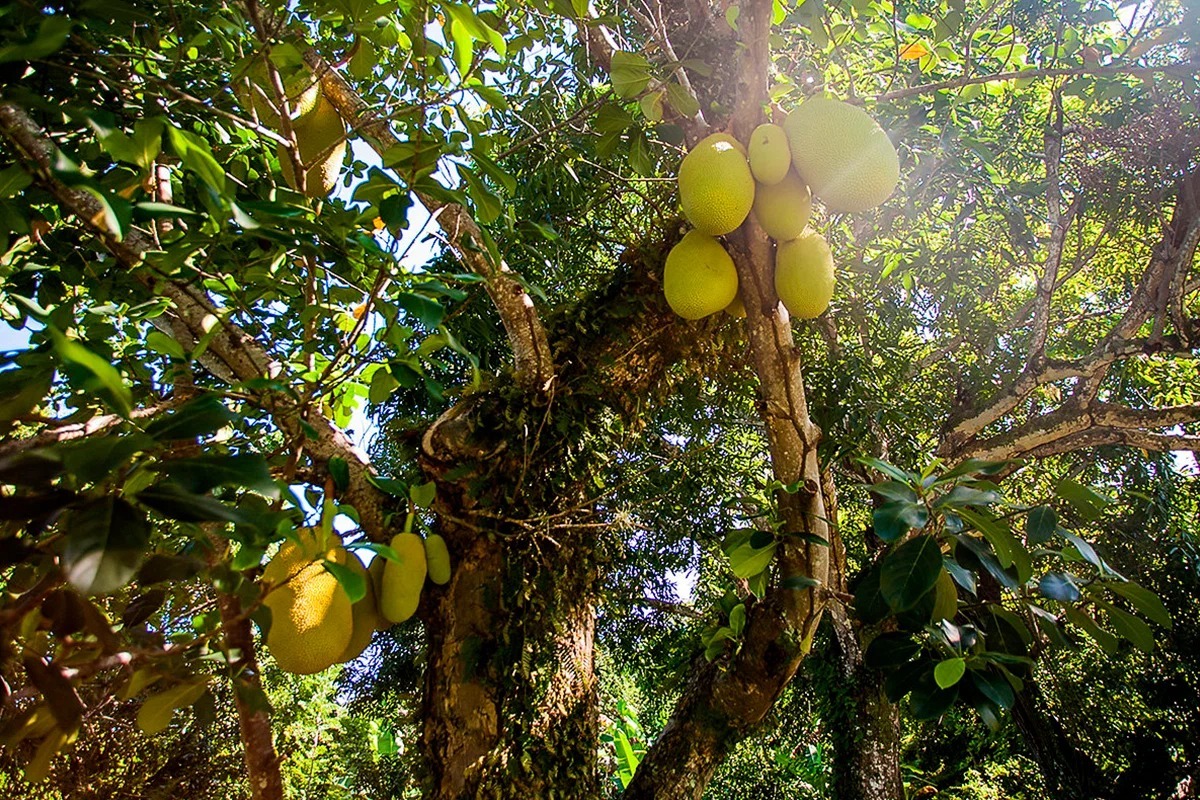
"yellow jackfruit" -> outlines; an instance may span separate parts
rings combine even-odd
[[[796,170],[815,196],[831,210],[841,212],[855,212],[870,209],[882,203],[892,194],[899,179],[899,160],[895,149],[886,133],[864,110],[829,97],[817,96],[807,100],[788,116],[783,126],[787,133]]]
[[[294,545],[285,545],[264,571],[264,579],[282,574],[287,580],[269,592],[263,602],[272,612],[272,623],[267,639],[267,648],[282,670],[298,674],[310,674],[322,671],[338,661],[347,648],[353,629],[352,605],[347,594],[335,577],[323,566],[326,559],[346,566],[351,555],[336,542],[317,558],[306,558],[305,548]],[[284,566],[276,568],[272,565],[282,557]]]
[[[451,561],[447,546],[443,537],[437,534],[432,534],[424,540],[429,581],[441,586],[449,583],[451,576]]]
[[[301,162],[306,165],[304,194],[312,198],[324,198],[336,185],[347,148],[345,124],[332,105],[322,94],[312,112],[292,123]],[[286,183],[294,189],[299,189],[288,146],[281,143],[276,149],[283,177]]]
[[[244,110],[253,109],[261,125],[278,131],[280,126],[281,108],[278,97],[272,83],[265,59],[258,57],[231,85]],[[289,112],[289,118],[294,120],[304,117],[316,108],[320,95],[319,81],[305,68],[287,75],[281,68],[284,92]]]
[[[728,306],[737,295],[738,281],[736,270],[732,260],[721,244],[714,238],[697,231],[689,231],[668,254],[664,269],[663,286],[668,304],[675,313],[685,319],[695,320],[720,311]]]
[[[816,318],[827,308],[832,297],[834,288],[834,268],[832,254],[826,241],[820,234],[810,231],[795,239],[779,244],[776,251],[775,280],[776,292],[792,316],[807,319]]]
[[[739,292],[733,300],[724,310],[724,312],[736,318],[743,318],[747,315],[744,304]]]
[[[791,153],[786,132],[778,125],[767,123],[758,126],[751,135],[749,146],[749,164],[754,177],[761,185],[774,185],[783,180],[791,168],[792,162]]]
[[[387,559],[381,556],[377,556],[372,560],[368,570],[377,607],[379,611],[376,621],[377,630],[385,630],[394,624],[384,616],[381,610],[382,586],[383,577],[387,562]]]
[[[358,657],[369,645],[375,632],[384,622],[378,608],[378,601],[371,576],[367,568],[355,554],[349,554],[346,564],[363,578],[366,586],[366,593],[360,600],[352,605],[352,632],[346,648],[338,659],[338,663],[345,663]]]
[[[400,533],[393,538],[391,545],[398,557],[398,561],[388,561],[384,568],[380,598],[380,610],[384,617],[395,623],[403,622],[414,614],[418,606],[427,571],[424,542],[419,535],[412,533]]]
[[[758,187],[752,212],[758,223],[769,236],[780,242],[792,240],[802,234],[811,216],[812,202],[809,189],[794,171],[789,170],[784,179],[777,184]]]
[[[698,143],[682,161],[678,177],[680,199],[684,214],[699,232],[715,236],[731,232],[741,225],[750,211],[754,199],[755,183],[746,160],[744,147],[732,137],[725,134],[713,134]]]

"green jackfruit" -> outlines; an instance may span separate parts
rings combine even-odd
[[[733,232],[745,219],[753,205],[755,186],[754,179],[746,160],[744,147],[732,137],[725,134],[713,134],[697,144],[682,161],[678,177],[679,195],[684,214],[699,232],[714,236]]]
[[[263,603],[272,612],[272,623],[267,638],[267,648],[282,670],[298,674],[310,674],[322,671],[338,661],[349,645],[353,627],[352,605],[347,594],[335,577],[323,567],[326,559],[346,566],[351,555],[336,542],[316,559],[306,558],[306,547],[285,545],[264,571],[264,577],[283,575],[286,580],[270,590]],[[281,557],[284,561],[281,567],[272,566]]]
[[[437,534],[432,534],[424,540],[429,581],[441,586],[449,583],[451,576],[451,561],[447,546],[443,537]]]
[[[758,187],[753,208],[753,214],[757,222],[770,237],[780,242],[792,240],[802,234],[811,216],[812,202],[809,189],[793,170],[789,170],[784,179],[775,185]]]
[[[832,297],[834,288],[834,265],[831,251],[825,240],[820,234],[810,231],[795,239],[779,244],[776,251],[775,284],[777,294],[792,316],[807,319],[815,318],[825,311]]]
[[[664,271],[663,286],[668,304],[675,313],[684,319],[695,320],[720,311],[729,306],[737,294],[738,280],[733,261],[720,243],[714,238],[697,231],[689,231],[667,256]]]
[[[758,126],[751,135],[748,151],[749,155],[749,164],[754,177],[760,185],[774,185],[783,180],[791,168],[792,162],[791,152],[786,133],[783,128],[775,124],[767,123]]]
[[[419,604],[420,596],[427,574],[424,542],[419,535],[412,533],[400,533],[393,538],[391,545],[398,557],[397,561],[388,561],[384,568],[380,601],[380,610],[384,617],[395,623],[403,622],[414,614]]]
[[[345,663],[358,657],[369,645],[375,631],[385,623],[378,609],[378,601],[372,578],[367,568],[356,555],[349,553],[346,564],[363,578],[366,585],[366,594],[357,602],[352,605],[352,632],[346,648],[338,659],[338,663]]]
[[[829,97],[817,96],[807,100],[788,116],[783,126],[787,133],[796,170],[815,196],[830,210],[840,212],[857,212],[872,208],[884,202],[893,193],[899,178],[899,161],[895,148],[882,128],[862,109]]]
[[[337,182],[347,149],[345,124],[331,103],[322,95],[313,111],[304,117],[292,122],[301,162],[306,165],[304,194],[312,198],[322,198],[328,195]],[[288,147],[281,143],[276,148],[284,181],[294,189],[299,190]]]

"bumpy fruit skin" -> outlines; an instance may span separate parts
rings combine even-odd
[[[321,95],[312,113],[292,122],[302,164],[309,165],[305,172],[305,195],[314,199],[325,198],[336,184],[347,149],[344,123],[331,103]],[[299,189],[288,148],[281,143],[276,149],[283,177],[286,183],[294,189]]]
[[[322,671],[338,661],[350,641],[353,625],[352,607],[349,598],[335,577],[325,569],[322,559],[307,562],[285,583],[270,591],[263,602],[272,612],[272,623],[267,639],[267,648],[282,670],[298,674],[311,674]],[[345,564],[348,553],[338,545],[324,554],[324,558]]]
[[[348,553],[346,564],[365,579],[366,595],[352,606],[352,632],[346,648],[338,659],[338,663],[345,663],[358,657],[370,644],[373,634],[384,622],[378,608],[378,602],[372,579],[367,568],[356,555]]]
[[[689,231],[668,254],[664,268],[663,287],[668,304],[677,315],[689,320],[699,319],[722,310],[728,306],[737,295],[738,279],[732,259],[716,239],[696,231]]]
[[[746,312],[744,304],[739,292],[724,310],[728,314],[736,318],[742,318],[746,317]]]
[[[855,212],[867,210],[881,204],[892,194],[899,179],[899,161],[895,148],[882,128],[863,110],[829,97],[817,96],[807,100],[788,116],[783,126],[788,135],[793,161],[797,171],[816,197],[830,210],[838,212]]]
[[[402,533],[393,538],[391,546],[400,560],[387,562],[384,569],[380,599],[380,611],[385,618],[394,623],[404,622],[414,614],[418,606],[421,592],[427,574],[424,541],[418,534]]]
[[[443,537],[437,534],[432,534],[425,539],[425,547],[428,575],[429,580],[435,584],[442,585],[448,584],[451,577],[451,561],[447,546]]]
[[[733,232],[745,219],[753,205],[755,185],[742,145],[726,134],[713,134],[698,143],[682,161],[678,177],[680,200],[685,216],[698,231],[714,236]]]
[[[755,179],[759,184],[768,186],[777,184],[785,178],[791,168],[792,162],[791,152],[786,133],[782,127],[771,123],[767,123],[758,126],[751,135],[748,148],[750,168]]]
[[[758,187],[752,213],[758,223],[769,236],[778,241],[788,241],[801,235],[807,225],[811,215],[812,201],[809,189],[794,171],[789,170],[784,179],[775,185]]]
[[[793,240],[779,244],[776,253],[775,285],[777,294],[793,317],[808,319],[815,318],[825,311],[833,295],[835,279],[832,253],[824,238],[819,233],[809,232]]]

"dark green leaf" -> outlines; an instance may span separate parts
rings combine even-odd
[[[891,542],[900,538],[912,528],[921,529],[928,523],[928,513],[924,506],[904,501],[893,501],[884,504],[873,511],[873,524],[876,535],[885,542]]]
[[[205,183],[219,194],[223,194],[226,187],[226,178],[224,170],[213,155],[208,143],[202,137],[169,124],[167,131],[172,147],[186,168],[194,173]]]
[[[893,479],[911,485],[915,480],[917,476],[912,473],[909,473],[889,463],[873,457],[860,457],[855,460]]]
[[[344,491],[349,487],[350,479],[350,475],[348,462],[344,458],[337,456],[333,456],[327,463],[327,468],[337,490]]]
[[[1134,582],[1111,582],[1106,584],[1109,589],[1129,601],[1137,611],[1147,618],[1168,629],[1172,628],[1172,621],[1169,613],[1159,596],[1147,589]]]
[[[1043,505],[1029,510],[1027,518],[1027,539],[1030,545],[1042,544],[1050,540],[1058,525],[1057,513],[1049,505]]]
[[[913,606],[934,587],[942,566],[942,556],[938,541],[931,536],[923,535],[906,542],[883,558],[880,576],[880,589],[885,599],[894,611],[902,611]]]
[[[1009,682],[1001,675],[992,673],[991,671],[971,670],[969,674],[970,679],[975,688],[999,707],[1005,709],[1011,709],[1015,701],[1015,695]]]
[[[229,522],[246,525],[253,525],[254,521],[235,508],[210,496],[192,493],[180,486],[166,480],[138,493],[136,497],[138,501],[158,512],[165,517],[185,522]]]
[[[1152,629],[1141,619],[1117,607],[1102,601],[1097,602],[1104,609],[1110,622],[1118,635],[1130,641],[1136,647],[1144,652],[1149,653],[1153,651],[1155,641]]]
[[[922,648],[919,642],[915,641],[909,633],[890,632],[882,634],[873,639],[867,648],[863,656],[865,664],[871,668],[882,669],[897,667],[910,661],[920,653]]]
[[[83,594],[107,594],[125,585],[133,576],[145,557],[150,531],[147,521],[139,511],[122,499],[108,497],[74,510],[65,526],[67,533],[62,552],[63,568],[69,582]]]
[[[164,462],[158,467],[159,471],[186,490],[196,494],[203,494],[219,486],[231,486],[251,489],[273,498],[278,496],[279,490],[264,458],[257,454],[239,455],[216,455],[187,459],[177,459]]]
[[[346,593],[351,603],[356,603],[366,595],[366,583],[363,573],[333,561],[327,560],[323,562],[325,569],[333,575]]]
[[[883,596],[880,590],[880,564],[876,563],[863,576],[854,588],[854,598],[853,605],[854,611],[859,620],[866,624],[875,624],[890,616],[891,610]]]
[[[43,17],[35,36],[28,43],[8,44],[0,48],[0,63],[15,61],[30,61],[42,59],[56,52],[66,43],[75,22],[64,14]]]
[[[626,99],[635,97],[645,89],[650,80],[650,65],[646,58],[640,54],[624,51],[617,51],[612,54],[611,59],[610,73],[614,90],[619,97]]]
[[[57,354],[65,363],[68,373],[79,377],[84,388],[96,392],[115,410],[122,415],[128,415],[132,408],[132,395],[117,369],[110,363],[77,342],[68,339],[55,328],[49,326],[48,331]]]
[[[1065,611],[1068,621],[1082,629],[1094,640],[1098,643],[1105,652],[1111,656],[1116,654],[1118,650],[1118,640],[1116,636],[1101,627],[1090,617],[1073,606],[1068,606]]]
[[[64,467],[80,481],[86,483],[98,481],[106,477],[118,468],[126,464],[136,453],[151,450],[157,445],[153,438],[139,433],[131,434],[116,434],[68,444],[58,448]]]
[[[1042,578],[1039,583],[1040,591],[1045,597],[1065,603],[1075,603],[1081,598],[1081,592],[1069,575],[1056,573],[1049,573]]]
[[[163,441],[190,439],[214,433],[234,419],[219,397],[213,394],[205,394],[187,403],[178,409],[158,416],[145,427],[146,433],[158,440]]]
[[[1102,515],[1109,501],[1090,488],[1071,479],[1063,479],[1057,486],[1057,494],[1073,506],[1082,518],[1089,521],[1097,519]]]
[[[410,292],[401,292],[394,299],[395,304],[400,308],[413,315],[420,323],[424,327],[431,330],[437,327],[445,316],[445,310],[441,304],[436,301],[424,296]]]

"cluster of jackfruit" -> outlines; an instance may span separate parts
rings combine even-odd
[[[879,205],[892,195],[900,174],[896,150],[881,127],[865,111],[829,97],[809,98],[787,117],[782,126],[766,123],[753,130],[748,149],[730,135],[718,132],[700,141],[683,160],[677,179],[683,213],[693,227],[668,254],[664,271],[663,287],[670,308],[685,319],[698,319],[723,310],[740,317],[744,315],[734,263],[717,237],[736,231],[750,215],[776,243],[774,280],[777,295],[793,317],[816,318],[827,308],[835,289],[833,256],[823,236],[808,227],[814,195],[832,212],[859,212]]]
[[[450,581],[450,557],[444,540],[437,534],[424,538],[412,532],[396,535],[390,544],[398,560],[375,557],[369,568],[343,546],[338,535],[311,528],[299,531],[298,541],[287,541],[265,567],[261,579],[266,589],[264,604],[271,612],[272,621],[265,645],[281,669],[295,674],[311,674],[357,658],[369,645],[374,632],[409,619],[416,611],[426,579],[442,586]],[[366,583],[366,594],[354,604],[334,574],[324,567],[327,561],[359,573]]]
[[[336,184],[347,149],[346,126],[333,105],[322,93],[319,81],[305,68],[283,80],[283,88],[288,118],[295,136],[300,161],[305,167],[304,193],[311,198],[324,198]],[[261,125],[279,131],[284,110],[280,107],[265,58],[257,58],[234,84],[235,93],[246,110],[253,109]],[[286,145],[280,143],[277,147],[277,154],[284,181],[295,190],[300,190],[292,160]]]

